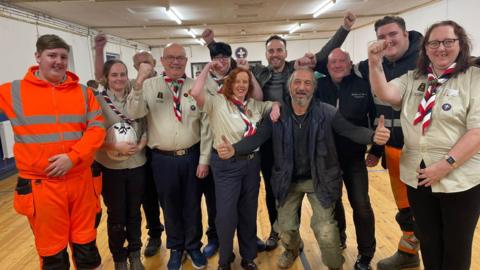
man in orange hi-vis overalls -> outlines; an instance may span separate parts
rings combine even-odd
[[[99,197],[101,189],[101,178],[91,169],[94,153],[102,144],[105,136],[101,111],[91,90],[79,84],[77,75],[67,72],[69,47],[62,39],[54,35],[43,35],[37,40],[35,57],[38,65],[30,68],[23,80],[10,82],[0,86],[0,108],[7,116],[11,122],[14,134],[14,154],[19,175],[14,197],[14,206],[17,212],[27,217],[34,234],[36,248],[40,257],[41,269],[70,269],[67,247],[69,244],[73,255],[73,261],[77,269],[100,269],[101,260],[96,244],[96,228],[100,219],[101,211]]]

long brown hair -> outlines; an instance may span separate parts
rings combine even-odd
[[[222,94],[228,99],[229,99],[233,98],[234,94],[233,93],[233,86],[237,77],[239,73],[245,72],[248,76],[249,80],[249,84],[248,89],[246,96],[246,99],[250,98],[253,92],[254,87],[253,86],[251,73],[247,70],[243,68],[239,67],[237,67],[231,71],[226,79],[224,84],[222,88]]]
[[[124,62],[120,60],[116,59],[112,59],[105,62],[103,68],[103,77],[101,81],[101,84],[105,86],[106,89],[109,89],[108,80],[108,76],[113,65],[116,64],[121,64],[124,66],[128,77],[128,69]]]
[[[455,59],[456,65],[454,71],[452,75],[455,77],[460,73],[464,73],[471,64],[470,55],[471,41],[463,27],[451,20],[446,20],[434,24],[429,27],[426,32],[420,48],[421,50],[418,58],[416,75],[417,77],[428,74],[428,68],[431,62],[426,53],[426,51],[431,33],[435,28],[442,26],[451,26],[453,29],[456,36],[458,37],[460,50],[456,60]]]

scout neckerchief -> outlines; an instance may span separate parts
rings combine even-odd
[[[246,128],[243,137],[253,136],[256,132],[256,128],[252,123],[248,117],[246,113],[246,108],[248,103],[248,99],[243,102],[240,101],[234,97],[233,97],[229,99],[238,109],[240,113],[240,115],[243,121],[246,125]]]
[[[181,95],[180,91],[184,83],[186,77],[185,73],[181,78],[175,80],[167,76],[165,72],[163,72],[163,74],[164,80],[167,85],[171,91],[173,96],[173,102],[174,100],[173,107],[174,113],[176,117],[179,122],[182,122],[181,100]]]
[[[426,135],[425,134],[432,120],[432,111],[435,104],[436,94],[438,87],[440,86],[450,79],[456,65],[456,63],[453,63],[443,73],[439,78],[434,73],[431,65],[427,68],[428,73],[427,82],[428,88],[425,92],[424,96],[419,105],[418,110],[415,116],[413,124],[415,125],[422,121],[422,135]]]
[[[101,92],[102,95],[107,104],[114,113],[119,117],[130,125],[132,124],[134,120],[129,118],[126,116],[119,110],[116,107],[113,103],[111,99],[108,95],[107,93],[107,89]]]
[[[218,86],[217,93],[221,93],[223,86],[224,82],[228,76],[228,74],[222,77],[223,78],[219,78],[211,71],[210,70],[210,74],[212,78],[217,84]]]

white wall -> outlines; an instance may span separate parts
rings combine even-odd
[[[81,82],[85,82],[93,77],[93,55],[91,38],[62,31],[52,29],[18,21],[0,17],[0,36],[2,40],[0,44],[1,59],[0,70],[0,84],[9,81],[23,77],[28,67],[35,64],[34,58],[35,44],[38,35],[49,33],[57,34],[63,38],[72,46],[75,69],[75,73],[80,76]],[[451,19],[456,21],[462,25],[470,35],[473,45],[472,55],[480,55],[480,46],[476,46],[480,41],[480,31],[477,31],[476,22],[478,21],[476,17],[480,7],[480,0],[444,0],[437,3],[401,15],[405,19],[408,30],[416,30],[423,33],[430,24],[440,20]],[[373,24],[352,31],[344,44],[343,48],[350,52],[353,61],[357,62],[367,58],[367,43],[375,39]],[[328,41],[324,39],[317,40],[287,41],[288,60],[292,60],[302,56],[306,52],[317,52]],[[105,51],[119,54],[121,60],[125,62],[129,70],[129,77],[134,79],[137,74],[133,67],[132,56],[137,52],[134,48],[111,43],[107,43]],[[210,60],[208,49],[202,46],[195,45],[186,47],[187,55],[189,59],[186,71],[189,77],[191,74],[191,62],[206,62]],[[245,47],[248,51],[248,60],[255,61],[260,60],[263,64],[267,64],[264,54],[265,48],[263,41],[254,43],[243,43],[231,44],[233,50],[240,46]],[[160,72],[164,69],[160,65],[160,58],[163,48],[153,48],[152,53],[157,61],[156,70]]]
[[[70,61],[74,63],[74,67],[73,71],[80,77],[80,82],[84,83],[90,79],[94,79],[93,62],[94,53],[92,49],[93,44],[89,37],[75,34],[68,32],[42,26],[38,26],[12,19],[0,17],[0,35],[1,39],[0,46],[1,57],[0,72],[0,84],[17,79],[23,78],[28,68],[36,63],[34,58],[35,44],[38,37],[44,34],[55,34],[61,37],[71,46],[73,57]],[[133,67],[133,63],[132,58],[136,51],[134,48],[111,43],[107,43],[106,52],[118,53],[129,69],[129,77],[136,76],[136,71]],[[145,49],[148,47],[142,47],[141,49]]]

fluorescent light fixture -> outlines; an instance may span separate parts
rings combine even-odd
[[[296,23],[293,27],[290,28],[289,33],[290,34],[291,34],[298,30],[301,26],[301,25],[300,23]]]
[[[192,38],[196,39],[196,36],[194,32],[189,28],[185,30],[187,31],[187,32],[191,37],[192,35]]]
[[[205,42],[201,39],[197,38],[194,40],[202,46],[206,45],[205,44]]]
[[[334,0],[327,0],[320,5],[317,10],[313,15],[314,19],[315,18],[322,14],[335,5],[336,1]]]
[[[177,15],[171,7],[167,7],[169,8],[166,8],[166,12],[168,16],[178,24],[182,24],[182,22],[178,15]]]

